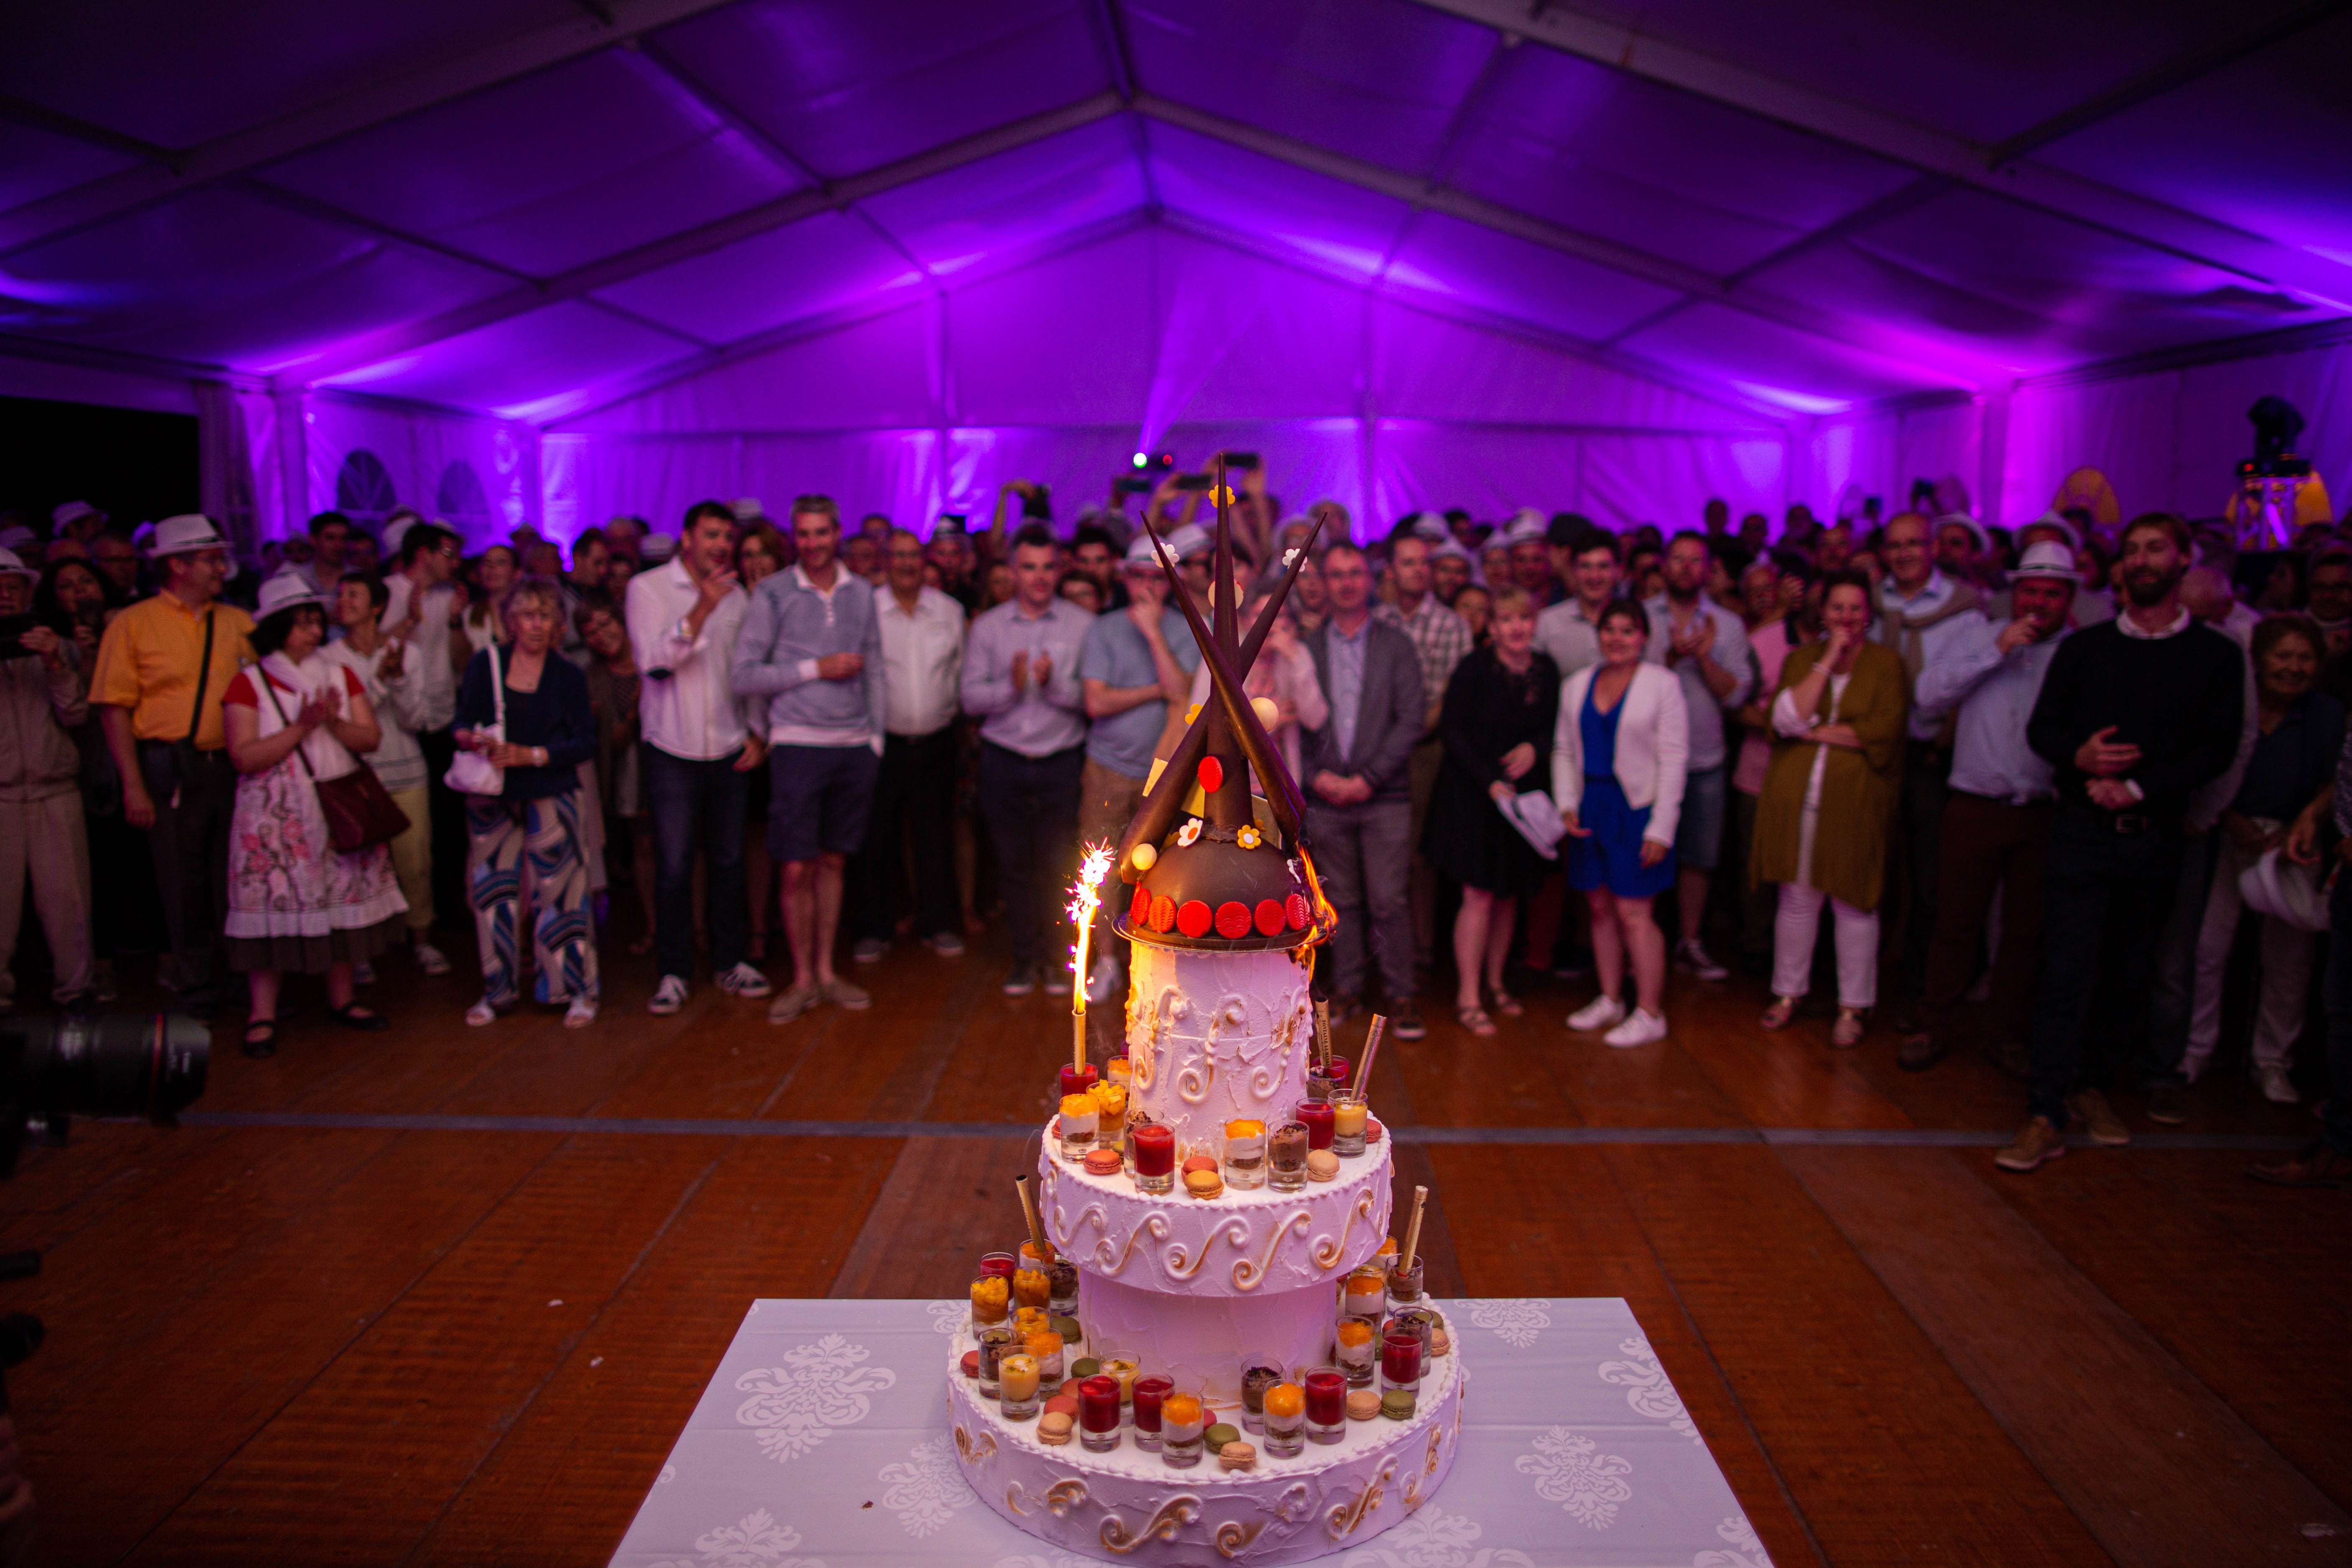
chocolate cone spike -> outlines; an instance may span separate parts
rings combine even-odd
[[[1242,692],[1241,678],[1254,662],[1322,530],[1322,518],[1315,519],[1307,542],[1297,552],[1283,580],[1230,660],[1208,633],[1199,611],[1148,514],[1141,521],[1158,550],[1174,597],[1211,668],[1214,701],[1205,705],[1181,739],[1159,781],[1120,837],[1117,865],[1121,879],[1130,884],[1138,879],[1132,854],[1139,844],[1157,844],[1171,831],[1202,759],[1209,753],[1211,724],[1218,719],[1233,724],[1241,748],[1256,773],[1276,825],[1290,842],[1297,842],[1303,813],[1303,798]]]

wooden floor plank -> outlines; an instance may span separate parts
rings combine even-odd
[[[840,1270],[817,1293],[840,1298],[964,1298],[984,1251],[1015,1248],[1027,1235],[1013,1177],[1036,1169],[1039,1138],[1034,1131],[996,1139],[912,1137],[866,1167],[883,1175],[869,1213]]]
[[[1751,1146],[1654,1148],[1612,1146],[1601,1154],[1711,1356],[1727,1370],[1732,1389],[1832,1564],[1927,1563],[1997,1565],[2105,1563],[2111,1560],[1932,1342],[1769,1149]]]

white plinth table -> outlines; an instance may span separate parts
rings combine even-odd
[[[614,1568],[872,1568],[937,1563],[962,1568],[1060,1568],[1117,1558],[1071,1554],[1022,1532],[982,1504],[959,1472],[942,1383],[943,1340],[967,1315],[964,1301],[764,1300],[754,1302],[613,1559]],[[1467,1380],[1461,1445],[1444,1483],[1407,1517],[1323,1560],[1343,1568],[1761,1568],[1769,1561],[1626,1304],[1620,1299],[1439,1300]]]

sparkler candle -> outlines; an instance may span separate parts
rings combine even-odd
[[[1087,1065],[1086,1020],[1088,959],[1092,924],[1099,907],[1101,883],[1111,868],[1114,858],[1113,847],[1108,843],[1088,844],[1076,879],[1073,882],[1067,911],[1075,924],[1076,934],[1074,954],[1073,1016],[1074,1020],[1074,1064],[1082,1068]]]

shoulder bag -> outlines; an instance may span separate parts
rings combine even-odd
[[[457,752],[444,778],[448,787],[458,794],[496,796],[503,793],[503,771],[477,751],[462,750]],[[503,676],[497,640],[493,639],[486,649],[488,658],[496,718],[488,731],[496,740],[505,740],[505,723]]]
[[[319,780],[302,748],[307,736],[294,747],[294,754],[314,786],[335,850],[348,854],[390,841],[411,826],[404,811],[394,801],[365,759],[355,756],[353,772],[330,780]],[[283,709],[265,668],[255,668],[282,725],[287,723]]]

